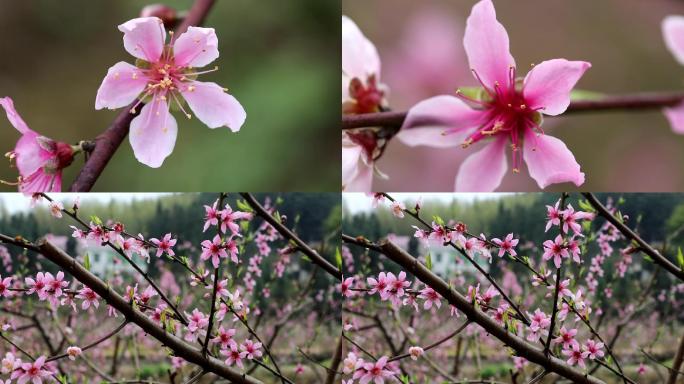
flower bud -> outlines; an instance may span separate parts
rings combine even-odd
[[[421,356],[423,355],[424,351],[421,347],[415,346],[409,348],[409,354],[411,355],[411,359],[416,360]]]
[[[161,19],[167,28],[174,26],[178,20],[177,13],[175,9],[169,6],[162,4],[152,4],[144,7],[141,11],[140,17],[157,17]]]

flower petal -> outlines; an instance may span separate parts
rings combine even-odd
[[[42,167],[45,166],[48,161],[56,157],[39,144],[39,137],[43,140],[49,140],[30,130],[29,133],[25,134],[18,140],[14,150],[16,157],[16,164],[20,174],[24,177],[32,174]]]
[[[525,141],[523,151],[523,157],[526,163],[531,177],[537,181],[539,187],[543,189],[552,184],[567,182],[571,182],[579,187],[585,182],[585,174],[580,171],[580,166],[576,161],[573,154],[561,140],[547,135],[538,135],[531,129],[525,130]]]
[[[141,70],[130,64],[123,62],[119,62],[109,69],[98,90],[95,103],[95,109],[99,110],[103,108],[114,109],[120,108],[126,106],[135,100],[137,96],[145,90],[148,80]]]
[[[452,147],[461,145],[469,133],[468,130],[477,126],[483,115],[481,111],[474,110],[456,97],[444,95],[435,97],[422,101],[410,109],[402,127],[396,137],[405,144],[412,147],[422,145],[440,148]],[[448,131],[448,135],[443,134]]]
[[[346,16],[342,16],[342,72],[347,75],[350,80],[355,77],[365,81],[369,76],[374,74],[378,81],[380,78],[380,59],[377,50],[371,41],[365,37],[357,25],[351,19]]]
[[[192,81],[188,86],[182,85],[179,89],[190,107],[201,121],[206,124],[209,128],[215,128],[223,126],[227,126],[234,132],[239,131],[246,119],[246,112],[240,103],[231,95],[225,92],[223,88],[216,84],[211,82],[202,82]]]
[[[123,42],[124,40],[124,47],[128,53],[137,58],[151,62],[157,62],[160,58],[163,50],[166,34],[162,20],[156,17],[145,17],[133,19],[123,24],[119,25],[119,30],[124,33]]]
[[[509,80],[509,70],[511,66],[515,66],[515,61],[510,53],[509,38],[505,28],[496,20],[496,12],[491,0],[482,0],[473,7],[467,22],[464,38],[464,45],[471,68],[475,70],[480,78],[492,90],[496,81],[503,85],[507,85]]]
[[[47,174],[42,170],[40,169],[27,176],[19,186],[19,191],[23,193],[54,192],[61,192],[62,176],[62,172],[59,171],[52,175]]]
[[[32,132],[25,122],[23,120],[14,107],[13,100],[9,97],[0,98],[0,104],[5,110],[7,117],[9,121],[20,133],[24,134]]]
[[[363,159],[364,153],[362,146],[356,144],[343,133],[342,134],[342,190],[346,192],[370,192],[373,178],[373,165]]]
[[[153,168],[157,168],[161,166],[165,158],[171,154],[175,145],[177,133],[177,124],[175,119],[169,112],[169,106],[165,101],[155,97],[154,101],[144,106],[141,111],[140,115],[133,119],[130,125],[130,130],[129,139],[136,157],[140,162]]]
[[[669,122],[674,132],[680,134],[684,134],[684,101],[676,106],[669,108],[665,108],[663,111]]]
[[[540,111],[545,114],[554,116],[562,114],[568,107],[571,101],[570,94],[575,85],[587,70],[591,67],[590,63],[582,61],[570,61],[563,59],[555,59],[542,62],[534,67],[527,75],[524,82],[524,93],[525,101],[528,107],[533,109],[544,108]]]
[[[680,64],[684,65],[684,16],[678,16],[673,15],[666,17],[662,23],[662,28],[664,39],[668,48]]]
[[[500,136],[477,152],[470,155],[461,165],[458,172],[455,185],[455,191],[460,192],[493,192],[500,184],[508,169],[506,155],[506,145],[508,137],[504,135],[498,135]]]
[[[175,65],[183,67],[202,67],[207,65],[219,57],[218,44],[218,39],[216,34],[214,28],[194,27],[192,26],[175,40],[173,47]]]

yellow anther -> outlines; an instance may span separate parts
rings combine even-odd
[[[474,141],[472,138],[468,138],[470,139],[465,140],[462,145],[462,148],[467,148],[471,145],[472,145]]]
[[[195,86],[190,86],[186,89],[190,92],[193,92],[195,90]]]
[[[525,104],[521,104],[520,107],[521,110],[525,110],[527,108]]]
[[[192,115],[188,113],[187,115],[186,113],[187,118],[190,119],[192,118]]]
[[[517,168],[513,168],[513,173],[517,173],[516,174],[520,173],[520,170]]]
[[[131,108],[133,109],[130,109],[130,113],[133,114],[137,113],[136,112],[135,108]]]

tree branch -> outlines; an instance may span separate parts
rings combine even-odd
[[[597,100],[585,100],[572,102],[564,114],[587,112],[612,111],[639,111],[664,108],[676,105],[684,100],[684,93],[679,92],[677,93],[643,93],[614,96],[607,96]],[[381,112],[355,115],[344,115],[342,118],[342,130],[371,127],[382,127],[395,128],[396,132],[401,127],[406,117],[407,112]]]
[[[643,252],[650,256],[654,262],[662,267],[680,280],[684,281],[684,271],[676,266],[661,254],[626,225],[609,212],[605,206],[598,200],[594,194],[590,193],[582,193],[589,202],[598,212],[602,216],[617,228],[624,236],[638,244]]]
[[[340,281],[342,277],[341,271],[321,256],[312,248],[274,217],[256,200],[252,194],[248,193],[241,193],[248,203],[257,213],[261,217],[277,230],[282,236],[296,244],[299,250],[309,257],[313,262]]]
[[[378,244],[386,256],[412,274],[419,280],[433,289],[459,310],[466,315],[469,320],[478,324],[489,333],[516,351],[518,355],[528,360],[562,376],[579,383],[591,383],[595,384],[604,382],[593,376],[585,375],[584,372],[569,365],[562,360],[552,356],[548,356],[541,350],[503,328],[494,320],[481,311],[477,310],[465,297],[451,288],[449,284],[433,273],[424,266],[414,257],[388,240],[384,240]]]
[[[164,345],[173,350],[176,355],[188,361],[201,367],[208,372],[211,372],[236,383],[255,384],[262,384],[260,380],[244,374],[225,365],[222,361],[210,356],[205,357],[200,350],[194,347],[177,337],[168,333],[143,313],[132,306],[100,279],[81,266],[76,260],[44,239],[35,244],[41,254],[70,274],[79,281],[90,288],[106,301],[110,305],[124,315],[127,320],[139,326],[143,331],[156,339]]]

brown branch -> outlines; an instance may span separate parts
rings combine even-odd
[[[334,353],[330,368],[328,369],[328,373],[325,384],[333,384],[337,375],[337,370],[342,360],[342,351],[343,339],[342,335],[340,335],[337,346]]]
[[[684,335],[680,338],[680,343],[673,362],[672,364],[672,368],[670,368],[670,375],[667,384],[675,384],[677,379],[678,374],[683,374],[680,370],[681,365],[684,358]]]
[[[388,240],[383,240],[379,245],[387,257],[411,273],[419,280],[436,291],[452,305],[466,315],[469,320],[478,324],[489,333],[516,351],[517,355],[543,367],[547,370],[579,383],[604,383],[594,376],[585,375],[583,371],[570,366],[564,361],[553,356],[548,356],[541,350],[503,328],[485,313],[476,309],[465,297],[451,288],[449,284],[433,273],[423,265],[414,257]]]
[[[425,352],[436,347],[440,345],[461,333],[470,323],[470,320],[468,320],[457,329],[451,333],[435,342],[423,348],[424,353]],[[390,362],[406,358],[411,356],[409,352],[401,355],[395,356],[389,359],[388,362]]]
[[[598,200],[594,194],[590,193],[582,193],[589,202],[598,212],[602,216],[620,231],[624,236],[638,244],[641,250],[652,258],[654,262],[669,272],[680,280],[684,281],[684,271],[676,266],[661,254],[626,225],[609,212],[605,206]]]
[[[644,93],[614,96],[607,96],[597,100],[584,100],[572,102],[564,114],[583,112],[614,111],[639,111],[664,108],[676,105],[684,100],[684,93],[679,92],[677,93]],[[402,125],[407,115],[407,112],[381,112],[356,115],[346,115],[342,117],[342,130],[372,127],[381,127],[394,128],[394,135]]]
[[[127,320],[139,326],[143,331],[156,339],[164,345],[174,351],[176,355],[188,361],[201,367],[208,372],[211,372],[236,383],[261,384],[260,380],[244,374],[225,365],[223,361],[209,356],[203,356],[202,352],[174,335],[168,333],[143,313],[136,309],[100,279],[81,266],[76,260],[44,239],[35,244],[41,254],[70,274],[79,281],[90,288],[111,306],[123,314]]]
[[[128,324],[128,320],[123,320],[125,321],[116,328],[110,332],[93,342],[81,348],[82,353],[83,352],[107,340],[115,335],[120,331]],[[45,361],[48,362],[64,358],[70,356],[66,353],[61,355],[50,357]]]
[[[220,269],[221,265],[219,264],[215,270],[212,290],[211,303],[207,333],[205,337],[204,345],[202,349],[202,353],[206,356],[209,345],[210,340],[210,336],[212,332],[214,320],[215,311],[216,307],[216,299],[218,284],[220,277]],[[218,207],[223,207],[223,202],[226,196],[224,193],[220,193]],[[220,222],[217,226],[217,235],[222,239],[221,227]]]
[[[334,266],[324,258],[318,254],[318,252],[312,248],[302,240],[288,228],[271,215],[250,193],[241,193],[248,203],[257,213],[261,217],[277,230],[283,237],[295,243],[300,251],[310,258],[312,262],[316,264],[337,279],[341,280],[342,276],[341,272],[338,268]]]
[[[109,127],[103,132],[95,138],[95,147],[92,151],[86,163],[71,186],[69,191],[76,192],[89,192],[127,135],[129,130],[130,122],[138,115],[129,113],[137,101],[122,110]],[[180,34],[187,30],[188,26],[200,25],[202,24],[216,0],[195,0],[194,4],[181,24],[176,30],[176,34]],[[142,105],[135,109],[138,114],[141,109]]]

